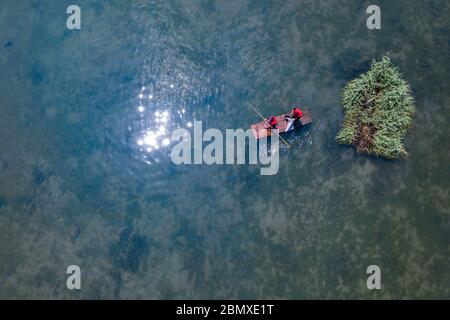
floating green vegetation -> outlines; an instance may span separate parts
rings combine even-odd
[[[412,122],[412,117],[415,111],[414,102],[409,85],[402,78],[397,68],[393,66],[389,58],[385,56],[379,61],[373,60],[370,70],[356,79],[349,82],[342,92],[342,104],[345,114],[343,126],[336,138],[337,142],[341,144],[353,145],[358,152],[367,153],[371,155],[380,156],[390,159],[395,159],[407,154],[402,142]]]

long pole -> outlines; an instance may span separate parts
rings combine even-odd
[[[271,127],[270,123],[268,122],[266,118],[263,117],[253,105],[248,102],[247,101],[248,106],[254,110],[263,120],[264,121],[268,124],[269,124],[269,127]],[[286,145],[287,146],[289,147],[287,148],[291,148],[291,146],[286,142],[284,138],[280,137],[282,136],[280,135],[279,134],[275,129],[275,132],[279,137]]]

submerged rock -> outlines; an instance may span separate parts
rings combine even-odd
[[[72,241],[77,239],[79,237],[81,230],[80,226],[78,225],[74,225],[70,227],[70,232],[69,230],[70,237]]]
[[[139,269],[140,266],[145,259],[149,252],[149,242],[147,238],[141,235],[136,233],[132,234],[132,228],[127,228],[122,231],[119,241],[111,245],[110,250],[110,256],[113,260],[113,264],[118,268],[129,272],[136,273]]]
[[[33,169],[32,178],[33,176],[33,183],[38,186],[42,185],[46,178],[46,176],[44,172],[40,169],[36,167],[36,168]]]
[[[402,78],[397,68],[393,66],[389,58],[385,56],[379,61],[373,61],[370,70],[356,79],[349,82],[342,92],[342,104],[345,115],[343,127],[336,137],[337,143],[352,145],[360,152],[392,159],[398,158],[407,154],[403,143],[403,139],[412,122],[412,117],[415,111],[414,102],[409,85]]]
[[[45,72],[43,66],[39,64],[35,64],[32,68],[30,72],[30,74],[31,82],[33,86],[37,86],[41,84],[43,81],[45,77]]]

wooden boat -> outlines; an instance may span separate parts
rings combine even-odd
[[[262,121],[262,122],[252,125],[251,128],[254,136],[256,140],[266,137],[271,136],[272,132],[269,125],[268,121]],[[288,118],[291,113],[287,113],[276,117],[278,121],[277,127],[279,131],[279,135],[284,133],[295,129],[292,122],[293,121]],[[312,118],[308,110],[304,110],[302,118],[300,119],[301,123],[301,127],[312,123]]]

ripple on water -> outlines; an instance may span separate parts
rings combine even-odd
[[[212,102],[216,95],[220,95],[222,89],[208,85],[208,78],[204,82],[201,77],[190,77],[182,73],[174,75],[162,75],[155,80],[155,76],[143,82],[142,88],[136,88],[136,98],[130,104],[127,128],[129,139],[128,143],[137,158],[150,165],[169,162],[171,139],[172,132],[177,129],[185,129],[190,130],[195,120],[199,120],[194,110],[198,110],[199,106],[203,107],[205,100]]]

